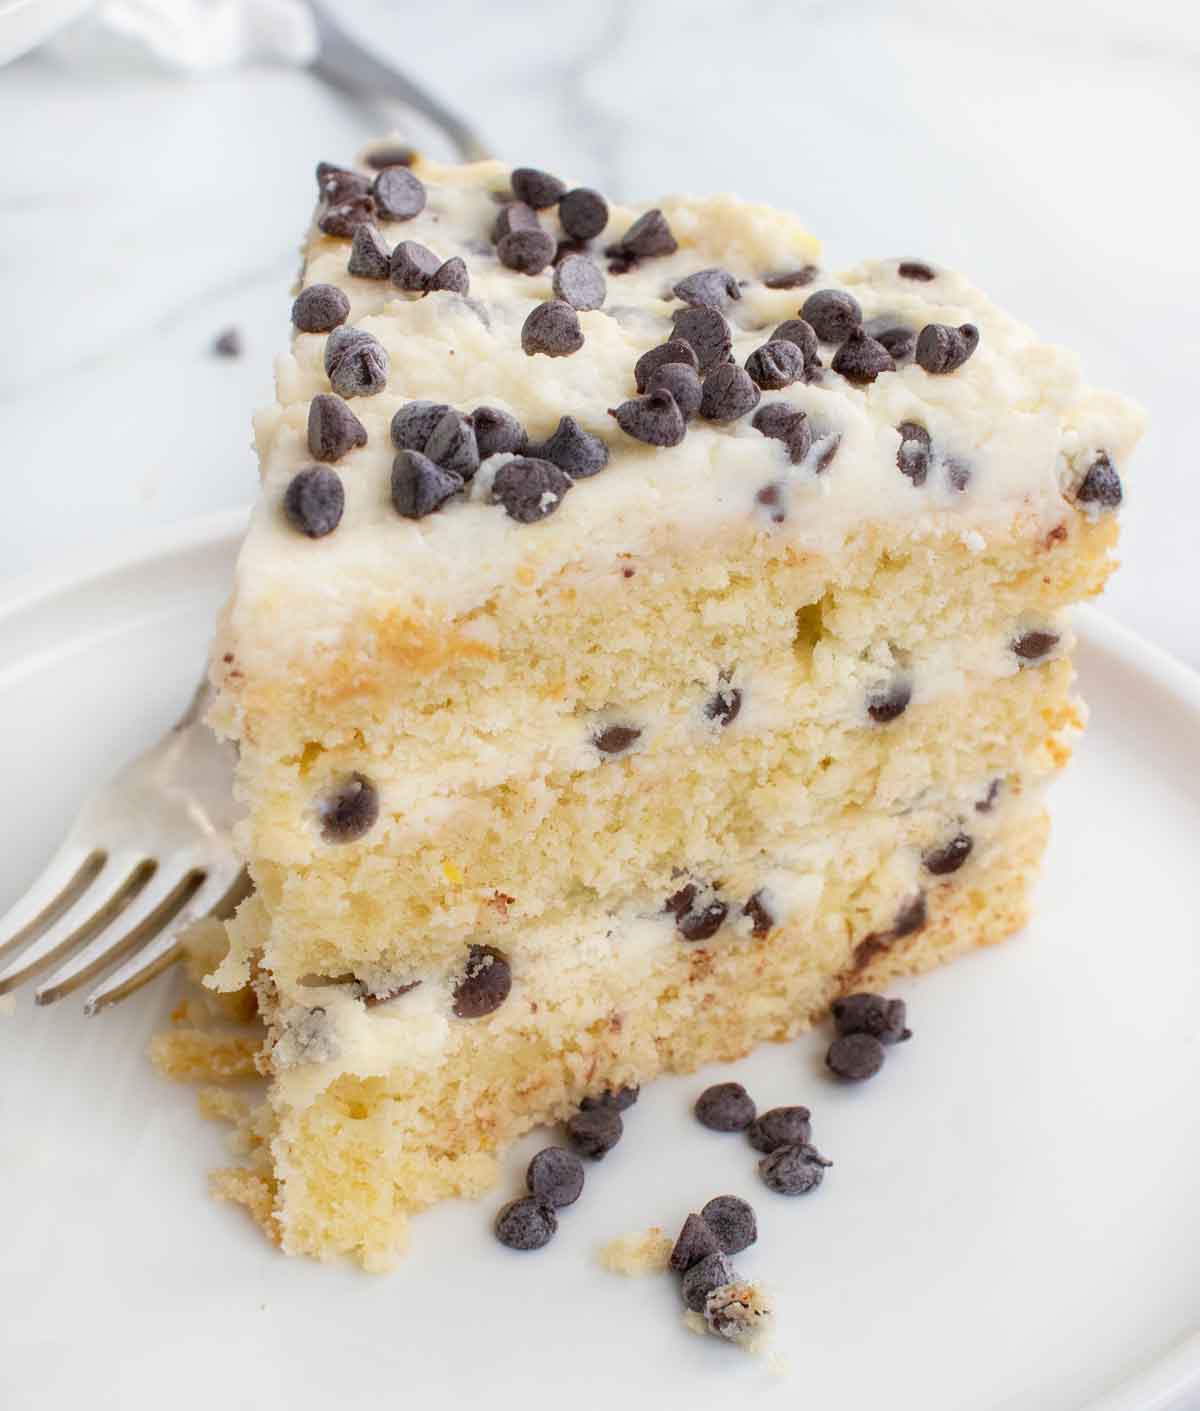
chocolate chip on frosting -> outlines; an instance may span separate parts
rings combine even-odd
[[[416,161],[419,154],[416,149],[406,144],[396,143],[385,143],[371,149],[364,154],[363,163],[376,171],[393,166],[410,166]]]
[[[766,938],[776,923],[775,919],[767,903],[763,891],[759,890],[748,899],[743,907],[742,914],[751,920],[751,935],[758,939]]]
[[[912,687],[906,680],[898,679],[888,686],[870,693],[867,699],[867,711],[871,719],[880,724],[888,723],[898,718],[907,708],[912,698]]]
[[[311,333],[327,333],[344,323],[350,312],[349,299],[343,291],[335,286],[318,282],[305,288],[295,300],[292,307],[292,322],[299,331]]]
[[[355,772],[323,796],[318,806],[322,835],[327,843],[344,844],[361,838],[373,827],[379,816],[380,802],[376,788],[363,774]]]
[[[777,390],[787,387],[803,377],[805,369],[804,353],[799,345],[792,341],[777,339],[768,342],[750,354],[744,366],[756,385],[763,390]]]
[[[400,450],[394,459],[391,480],[391,496],[395,508],[402,517],[419,520],[438,510],[446,501],[463,490],[464,481],[461,475],[442,467],[421,452],[413,450]]]
[[[588,188],[576,188],[562,195],[558,205],[559,218],[564,230],[575,240],[585,241],[595,238],[605,229],[609,218],[609,205],[600,193]]]
[[[925,852],[922,857],[922,863],[926,870],[934,875],[941,876],[953,874],[963,866],[973,849],[973,839],[960,831],[946,843]]]
[[[918,337],[915,352],[916,362],[927,372],[933,374],[946,374],[955,371],[965,363],[977,348],[980,336],[978,328],[974,324],[966,323],[956,328],[939,324],[928,324],[921,331]]]
[[[840,1036],[830,1045],[826,1058],[826,1064],[837,1076],[850,1081],[864,1081],[879,1072],[884,1063],[885,1052],[879,1039],[868,1033],[856,1032]]]
[[[1090,465],[1074,493],[1073,499],[1078,503],[1103,509],[1114,509],[1121,504],[1123,496],[1122,485],[1119,474],[1107,453],[1100,451]]]
[[[609,253],[615,252],[640,258],[669,255],[675,252],[678,246],[662,211],[656,208],[646,212],[634,222],[614,247],[610,247]]]
[[[778,271],[764,276],[763,282],[766,287],[775,290],[788,290],[803,287],[811,283],[819,272],[817,266],[809,264],[797,268]]]
[[[427,286],[428,292],[443,291],[464,295],[469,292],[470,284],[469,274],[464,260],[460,257],[455,256],[442,263],[429,280]]]
[[[370,192],[370,179],[362,174],[331,163],[319,162],[316,168],[316,176],[319,193],[324,200],[334,203],[367,198]]]
[[[683,363],[695,370],[699,370],[699,361],[691,343],[681,338],[677,338],[650,349],[639,357],[634,368],[635,385],[638,392],[642,393],[648,390],[651,375],[658,367],[673,363]]]
[[[556,299],[539,304],[528,315],[523,325],[521,335],[522,348],[529,357],[540,354],[552,357],[570,356],[583,347],[584,339],[576,310],[565,301]]]
[[[405,221],[413,218],[424,209],[426,202],[426,192],[423,183],[404,165],[393,165],[380,171],[374,180],[371,191],[380,214],[385,220]]]
[[[753,415],[752,424],[763,436],[781,441],[787,450],[789,461],[793,464],[799,464],[804,460],[812,446],[813,436],[811,425],[805,412],[784,402],[773,402],[763,406]]]
[[[403,291],[424,293],[428,289],[430,282],[440,269],[442,262],[434,252],[418,242],[412,241],[401,241],[392,252],[390,267],[390,277],[393,285]]]
[[[896,364],[885,346],[858,328],[853,330],[839,348],[832,361],[831,369],[853,384],[859,386],[873,383],[881,373],[895,370]]]
[[[567,190],[565,183],[548,173],[531,167],[518,167],[513,170],[510,178],[513,191],[518,199],[534,209],[546,209],[556,204]]]
[[[693,1213],[688,1215],[674,1245],[669,1261],[669,1267],[675,1272],[683,1274],[708,1256],[721,1251],[716,1235],[699,1214]]]
[[[563,416],[548,441],[528,448],[530,455],[553,463],[575,480],[592,476],[605,468],[609,459],[608,447],[599,437],[584,430],[574,417]]]
[[[284,509],[290,523],[309,538],[321,538],[334,531],[341,520],[344,507],[344,491],[339,475],[325,467],[313,466],[300,471],[290,481],[284,496]]]
[[[881,995],[863,992],[850,995],[835,1001],[832,1007],[832,1015],[839,1034],[864,1033],[872,1035],[884,1044],[892,1044],[910,1039],[912,1035],[906,1024],[906,1006],[904,1000],[887,998]]]
[[[577,310],[586,311],[600,309],[604,303],[606,295],[606,281],[603,273],[593,261],[581,254],[569,254],[557,264],[553,278],[553,289],[556,297],[568,303]]]
[[[690,345],[696,357],[698,369],[702,374],[714,367],[728,361],[731,353],[732,341],[729,325],[719,311],[704,307],[690,307],[673,315],[672,341],[682,341]]]
[[[518,229],[504,236],[497,245],[497,256],[506,267],[522,274],[531,275],[538,274],[552,262],[556,249],[556,241],[548,232],[540,229]]]
[[[500,1243],[513,1250],[530,1251],[544,1247],[557,1232],[557,1218],[554,1210],[548,1203],[533,1196],[527,1196],[510,1201],[497,1214],[494,1225],[494,1232]]]
[[[535,210],[523,201],[513,201],[504,205],[497,214],[492,230],[492,241],[497,244],[508,235],[520,230],[538,231],[542,228]]]
[[[531,1195],[556,1209],[564,1208],[574,1203],[582,1192],[585,1180],[584,1169],[579,1157],[573,1152],[561,1147],[551,1146],[537,1153],[531,1160],[526,1172],[526,1186]]]
[[[423,451],[430,437],[445,413],[453,409],[446,404],[423,400],[414,400],[399,409],[392,418],[390,425],[390,433],[393,444],[397,449]]]
[[[759,1174],[765,1185],[775,1193],[791,1196],[801,1195],[812,1191],[822,1183],[825,1169],[833,1164],[806,1142],[776,1148],[759,1162]]]
[[[913,355],[916,343],[916,331],[892,317],[877,317],[864,324],[863,331],[883,346],[897,365],[910,359]]]
[[[635,439],[652,446],[669,447],[677,445],[684,439],[686,432],[686,420],[670,391],[659,389],[643,397],[627,400],[609,411],[623,431]]]
[[[335,462],[351,450],[365,445],[368,438],[366,429],[344,401],[332,394],[317,394],[310,403],[307,425],[307,443],[311,455],[318,461]]]
[[[757,1228],[755,1212],[748,1202],[734,1195],[720,1195],[708,1201],[699,1213],[715,1236],[722,1251],[729,1255],[740,1253],[757,1241]]]
[[[480,406],[471,413],[471,419],[481,460],[498,453],[510,453],[519,454],[526,449],[528,438],[525,429],[515,417],[499,409],[487,406]]]
[[[801,317],[812,327],[821,343],[842,344],[862,322],[862,309],[852,295],[840,290],[826,289],[815,292],[806,299],[800,311]]]
[[[807,381],[812,369],[820,366],[817,335],[809,323],[800,318],[793,318],[780,323],[772,333],[769,342],[784,341],[792,343],[799,347],[803,355]]]
[[[758,1116],[746,1130],[750,1145],[757,1151],[768,1154],[785,1146],[800,1145],[809,1142],[811,1134],[810,1109],[801,1105],[772,1108]]]
[[[1011,642],[1013,653],[1024,662],[1036,661],[1046,656],[1058,643],[1060,638],[1057,633],[1041,630],[1031,630],[1021,634]]]
[[[700,887],[693,883],[687,883],[668,899],[664,909],[674,916],[677,930],[684,939],[691,942],[706,940],[715,935],[724,922],[728,913],[728,905],[715,895],[715,889],[708,887]]]
[[[898,265],[897,272],[900,277],[921,282],[930,282],[937,276],[935,270],[925,262],[909,259],[901,261]]]
[[[635,726],[616,724],[606,727],[593,737],[593,743],[599,752],[610,755],[622,753],[629,749],[642,736],[642,730]]]
[[[619,1112],[612,1107],[596,1107],[577,1112],[566,1122],[566,1131],[573,1148],[582,1155],[594,1160],[602,1159],[619,1141],[623,1133],[623,1122]]]
[[[826,430],[816,441],[816,449],[814,462],[812,468],[814,473],[818,475],[822,474],[829,468],[836,456],[841,444],[841,433]]]
[[[758,404],[761,394],[748,372],[732,363],[721,363],[711,369],[704,378],[700,414],[704,419],[719,423],[728,423],[748,414]]]
[[[685,421],[692,419],[699,411],[702,399],[702,385],[699,375],[691,364],[681,363],[662,363],[651,375],[648,385],[648,392],[666,391],[672,396]]]
[[[386,281],[390,276],[391,251],[378,228],[373,223],[363,222],[354,230],[348,264],[348,273],[357,277]]]
[[[719,268],[709,268],[697,272],[682,279],[673,286],[674,294],[689,305],[722,309],[730,302],[741,298],[741,292],[736,278],[726,270]]]
[[[931,456],[931,439],[927,430],[916,422],[906,421],[896,427],[901,439],[897,455],[897,468],[917,487],[924,485],[927,478]]]
[[[390,364],[387,352],[374,336],[359,329],[343,326],[336,329],[328,336],[324,352],[324,366],[334,391],[344,398],[374,395],[383,390],[386,385]]]
[[[453,992],[453,1011],[459,1018],[478,1018],[494,1012],[510,994],[512,979],[508,958],[499,950],[491,946],[471,945],[469,950],[465,969]]]
[[[480,457],[473,426],[469,419],[454,409],[448,408],[439,419],[424,447],[424,454],[443,469],[455,473],[464,481],[470,480],[478,470]]]
[[[493,501],[503,506],[508,515],[519,523],[530,524],[540,521],[555,512],[574,482],[560,469],[549,461],[523,456],[505,463],[496,474],[492,488]]]

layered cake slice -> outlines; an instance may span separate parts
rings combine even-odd
[[[238,742],[242,846],[257,890],[229,926],[229,952],[210,983],[230,991],[254,981],[268,1028],[269,1105],[254,1121],[270,1157],[241,1189],[288,1251],[386,1265],[402,1245],[409,1212],[490,1185],[503,1144],[604,1090],[740,1054],[811,1024],[839,997],[1005,937],[1022,923],[1047,831],[1043,794],[1079,727],[1064,607],[1099,591],[1111,568],[1122,472],[1141,425],[1136,408],[1082,384],[1076,361],[994,307],[959,275],[916,259],[882,259],[833,275],[811,236],[788,215],[721,196],[626,209],[532,169],[421,164],[359,172],[325,165],[275,405],[256,419],[263,485],[214,655],[218,728]]]

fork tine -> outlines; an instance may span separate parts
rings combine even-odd
[[[103,867],[106,855],[98,848],[90,851],[77,845],[65,844],[27,891],[8,911],[0,922],[0,959],[22,947],[61,916],[93,882]]]
[[[187,926],[211,913],[221,914],[230,900],[239,900],[249,890],[249,882],[243,869],[230,865],[209,873],[203,884],[186,902],[165,928],[146,942],[87,997],[84,1007],[85,1014],[90,1016],[134,993],[174,963],[180,953],[180,938]]]
[[[136,854],[124,854],[105,860],[92,885],[86,887],[74,902],[13,961],[0,974],[0,995],[10,991],[23,981],[38,973],[109,925],[153,875],[154,863]]]

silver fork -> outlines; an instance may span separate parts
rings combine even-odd
[[[134,993],[179,957],[181,934],[191,923],[210,914],[226,914],[248,889],[248,881],[232,846],[234,746],[219,740],[201,718],[212,699],[211,687],[202,682],[184,716],[161,741],[126,766],[82,807],[60,848],[37,880],[0,923],[0,995],[56,966],[35,991],[35,1001],[43,1006],[68,995],[118,962],[124,962],[88,995],[84,1008],[89,1015]]]

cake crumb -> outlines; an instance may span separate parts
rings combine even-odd
[[[275,1214],[275,1183],[272,1177],[246,1168],[223,1168],[212,1172],[210,1179],[210,1189],[214,1199],[243,1206],[272,1242],[278,1245],[281,1241],[281,1234]]]
[[[705,1305],[704,1320],[709,1330],[747,1351],[755,1352],[760,1350],[769,1334],[772,1310],[762,1286],[745,1281],[738,1281],[715,1288],[708,1294]]]
[[[201,1089],[197,1095],[197,1105],[202,1116],[209,1120],[241,1123],[248,1114],[250,1105],[246,1097],[242,1094],[221,1086],[209,1086]]]
[[[150,1040],[149,1055],[155,1067],[166,1076],[178,1081],[189,1082],[201,1081],[218,1082],[239,1078],[256,1076],[255,1058],[260,1046],[260,1039],[192,1028],[182,1028],[171,1032],[156,1035]]]
[[[599,1262],[611,1272],[632,1276],[662,1272],[668,1268],[673,1243],[660,1227],[651,1226],[647,1230],[629,1233],[614,1238],[599,1251]]]
[[[709,1331],[706,1321],[703,1315],[690,1309],[683,1312],[682,1319],[684,1326],[691,1332],[699,1336],[707,1336]]]

